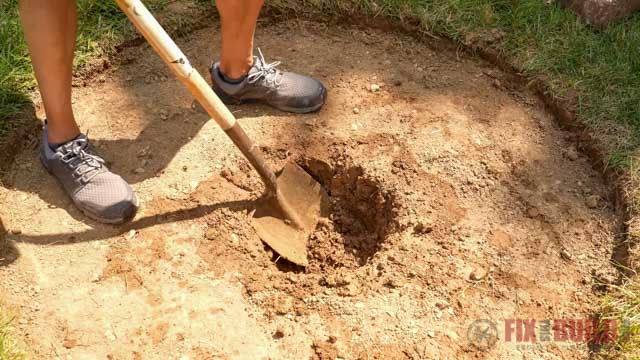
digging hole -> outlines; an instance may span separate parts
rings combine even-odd
[[[389,235],[398,229],[395,198],[390,192],[383,190],[378,181],[368,175],[360,165],[345,165],[342,161],[335,165],[313,158],[303,158],[297,162],[318,181],[323,185],[329,195],[329,202],[326,213],[327,217],[321,220],[309,241],[308,253],[310,265],[309,270],[318,270],[328,267],[359,267],[365,265],[372,256],[382,248]]]

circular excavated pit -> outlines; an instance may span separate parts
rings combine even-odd
[[[331,159],[327,165],[307,166],[332,194],[332,218],[310,238],[310,268],[282,273],[283,261],[274,261],[253,229],[247,212],[260,178],[239,159],[242,155],[208,117],[191,107],[193,100],[148,46],[128,48],[120,54],[131,61],[110,68],[101,80],[76,89],[74,107],[83,129],[89,129],[99,152],[114,165],[110,168],[131,183],[144,206],[132,224],[117,228],[91,223],[76,210],[54,179],[45,174],[31,148],[22,152],[0,188],[0,216],[11,233],[7,236],[20,258],[0,263],[0,283],[9,305],[31,304],[21,309],[18,333],[24,334],[36,357],[92,358],[109,354],[114,358],[130,358],[134,352],[146,359],[226,357],[295,359],[322,358],[589,358],[589,348],[581,343],[543,344],[516,352],[517,342],[498,341],[488,353],[479,353],[466,342],[467,327],[477,319],[488,319],[504,325],[503,319],[580,319],[590,314],[594,300],[591,275],[613,272],[609,259],[616,228],[605,185],[575,148],[579,141],[557,127],[538,99],[511,83],[508,76],[465,54],[431,49],[412,38],[373,30],[294,21],[276,24],[261,22],[255,38],[269,61],[282,60],[287,69],[316,77],[329,89],[328,101],[319,113],[291,116],[257,104],[230,107],[248,134],[261,146],[287,150],[275,159],[285,161],[286,152]],[[180,47],[202,74],[216,56],[216,29],[208,27],[180,40]],[[109,259],[118,259],[118,267],[109,266]]]

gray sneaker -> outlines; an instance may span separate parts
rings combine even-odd
[[[104,163],[103,159],[95,154],[86,135],[82,134],[78,137],[60,146],[54,151],[50,148],[47,138],[47,127],[45,123],[40,156],[41,161],[45,168],[58,179],[67,193],[79,209],[90,218],[103,223],[116,224],[124,222],[134,217],[138,207],[137,198],[128,183],[119,176],[110,172]]]
[[[250,102],[264,102],[280,110],[297,113],[306,113],[316,111],[323,105],[326,97],[326,90],[322,83],[312,78],[289,72],[283,72],[275,68],[281,63],[278,61],[267,64],[259,48],[259,56],[254,56],[253,65],[244,79],[239,83],[235,84],[225,81],[221,74],[219,63],[214,63],[210,69],[212,81],[212,88],[225,104],[238,104]]]

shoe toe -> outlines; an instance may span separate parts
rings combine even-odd
[[[119,176],[112,173],[104,173],[97,176],[81,190],[73,196],[75,202],[80,209],[90,217],[101,222],[110,223],[122,223],[134,217],[138,208],[138,203],[134,192],[126,181]]]
[[[285,106],[289,111],[302,112],[310,112],[318,110],[325,102],[327,91],[323,84],[317,80],[306,76],[289,73],[289,77],[286,79],[288,83],[284,92],[286,95],[282,97],[286,99]]]

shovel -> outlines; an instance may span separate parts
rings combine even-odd
[[[267,164],[258,146],[249,138],[233,115],[213,91],[197,70],[192,67],[185,56],[140,0],[116,0],[117,4],[177,77],[230,138],[255,169],[265,184],[266,192],[260,200],[253,214],[252,223],[260,238],[282,257],[298,265],[307,266],[307,242],[311,232],[315,229],[322,205],[326,200],[326,194],[318,182],[300,167],[290,160],[277,175]]]

